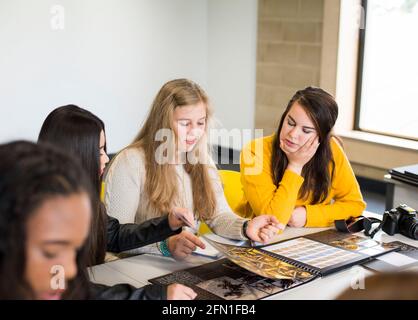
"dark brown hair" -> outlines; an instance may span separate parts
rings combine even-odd
[[[26,257],[27,222],[35,210],[41,206],[47,200],[57,196],[67,196],[84,192],[91,196],[91,186],[82,167],[77,161],[66,154],[49,146],[22,141],[18,141],[7,144],[0,145],[0,280],[0,299],[35,299],[32,289],[25,279]],[[84,299],[88,298],[87,254],[85,244],[77,253],[76,259],[77,271],[75,278],[69,281],[63,298]]]
[[[89,266],[103,263],[106,251],[106,231],[107,219],[106,210],[100,200],[101,178],[99,175],[100,161],[100,149],[99,147],[101,130],[105,133],[105,127],[103,121],[90,112],[75,105],[66,105],[55,109],[48,115],[43,124],[39,134],[38,141],[49,143],[68,152],[75,157],[78,157],[90,180],[94,188],[93,216],[88,244],[90,255]],[[106,152],[106,144],[104,147]]]
[[[312,202],[313,204],[322,202],[327,198],[334,173],[335,167],[330,144],[330,140],[332,136],[332,129],[337,119],[338,113],[338,107],[336,101],[330,94],[319,88],[309,87],[296,92],[289,102],[285,111],[282,116],[276,133],[273,141],[272,164],[272,171],[275,184],[278,186],[282,179],[288,164],[288,160],[286,155],[280,147],[280,133],[282,129],[284,121],[292,106],[297,103],[304,109],[314,124],[316,131],[318,135],[320,144],[315,154],[309,162],[305,164],[302,170],[302,175],[305,179],[299,193],[299,197],[306,200],[311,191],[313,195]],[[331,163],[331,174],[328,170]]]

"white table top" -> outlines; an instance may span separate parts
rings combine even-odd
[[[114,261],[93,267],[89,271],[92,281],[108,285],[113,285],[119,283],[128,283],[136,287],[147,285],[149,279],[176,271],[200,265],[204,263],[213,262],[213,259],[195,255],[192,255],[183,261],[177,261],[171,258],[148,254],[144,254]],[[293,299],[333,299],[350,286],[355,272],[359,272],[359,268],[363,271],[365,276],[373,274],[373,272],[360,266],[356,266],[357,269],[348,269],[323,277],[302,285],[266,298],[269,299],[280,299],[284,300]],[[284,232],[278,236],[277,241],[305,235],[322,231],[329,228],[286,228]],[[373,239],[384,242],[399,241],[418,247],[418,241],[410,239],[401,235],[389,236],[380,230]],[[382,217],[373,213],[365,212],[365,216]]]

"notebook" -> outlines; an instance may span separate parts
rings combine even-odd
[[[418,164],[414,164],[416,165],[412,165],[400,167],[392,169],[390,170],[396,173],[403,174],[410,176],[413,178],[418,179]]]
[[[282,241],[268,246],[254,247],[237,246],[206,239],[214,247],[225,255],[224,259],[150,279],[149,282],[156,284],[182,283],[193,288],[197,294],[197,299],[216,299],[237,300],[244,299],[248,300],[261,299],[290,289],[304,284],[318,278],[371,260],[386,253],[398,250],[400,246],[392,245],[386,245],[371,239],[355,235],[341,233],[335,230],[328,230],[317,233]]]
[[[402,181],[415,186],[418,186],[418,164],[414,165],[406,166],[390,169],[389,172],[391,175],[393,179]]]

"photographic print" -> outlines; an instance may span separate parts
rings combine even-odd
[[[217,243],[211,240],[207,240],[216,248],[232,261],[243,268],[248,270],[263,277],[273,279],[289,279],[296,280],[309,279],[313,276],[311,273],[307,272],[302,269],[280,260],[254,248],[248,247],[238,247],[230,245]]]
[[[224,276],[199,283],[197,286],[209,292],[226,300],[254,300],[262,298],[268,295],[265,291],[261,291],[256,288],[247,285],[237,279],[233,279],[229,277]]]

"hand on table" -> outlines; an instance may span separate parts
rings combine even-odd
[[[306,209],[303,205],[302,207],[296,207],[293,212],[289,221],[288,224],[291,227],[298,227],[296,228],[304,227],[307,221],[307,216]]]
[[[197,295],[194,291],[194,290],[184,285],[175,283],[176,284],[172,284],[167,287],[167,300],[194,300]]]
[[[252,240],[258,242],[260,242],[264,244],[270,242],[278,232],[280,230],[284,230],[285,226],[278,221],[277,218],[271,215],[261,215],[254,218],[248,222],[248,228],[247,226],[246,236]]]

